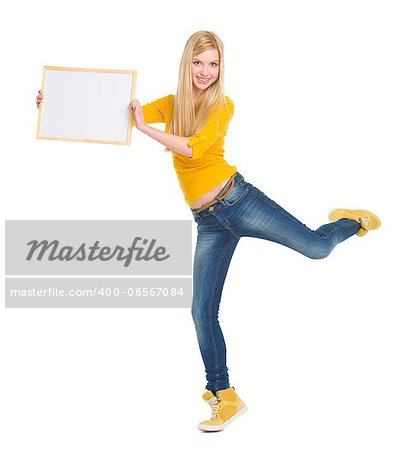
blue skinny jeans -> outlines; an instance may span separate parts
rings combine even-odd
[[[360,228],[359,222],[345,218],[320,226],[317,230],[312,230],[284,209],[251,183],[247,182],[238,171],[232,189],[227,192],[225,196],[216,203],[200,212],[191,209],[198,232],[193,268],[193,297],[191,310],[200,350],[205,368],[207,384],[205,389],[215,391],[230,388],[226,356],[226,345],[218,318],[219,306],[226,275],[235,249],[241,237],[254,237],[279,243],[313,259],[321,259],[327,257],[336,245],[357,233]],[[224,188],[216,198],[223,195]]]

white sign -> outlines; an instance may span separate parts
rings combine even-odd
[[[44,66],[42,87],[43,93],[43,102],[39,110],[37,132],[37,139],[46,139],[130,145],[132,124],[132,113],[129,109],[129,105],[134,98],[136,81],[136,71],[126,70],[91,69]]]

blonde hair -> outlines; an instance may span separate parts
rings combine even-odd
[[[174,102],[172,120],[169,131],[170,133],[181,136],[191,136],[203,128],[209,116],[216,106],[218,107],[217,116],[217,128],[218,126],[219,114],[223,106],[227,106],[224,90],[224,48],[221,39],[213,32],[203,30],[195,33],[190,36],[185,45],[180,64],[178,84]],[[219,72],[218,79],[200,94],[198,98],[197,104],[194,105],[193,98],[193,84],[191,68],[195,56],[210,49],[217,49],[219,57]],[[168,148],[164,151],[171,151]]]

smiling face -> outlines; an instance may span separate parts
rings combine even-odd
[[[217,49],[210,49],[195,56],[192,60],[191,68],[193,83],[193,89],[194,95],[198,96],[200,94],[217,80],[219,75],[219,55]]]

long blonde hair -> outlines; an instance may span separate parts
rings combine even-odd
[[[178,84],[174,102],[172,120],[169,131],[170,133],[181,136],[190,136],[202,129],[214,108],[218,106],[217,115],[217,127],[220,112],[223,106],[227,105],[224,90],[224,48],[221,39],[213,32],[203,30],[195,33],[190,36],[185,45],[180,64]],[[210,49],[217,49],[219,56],[219,75],[217,80],[201,93],[196,104],[194,106],[193,97],[193,83],[192,78],[191,65],[195,56]],[[164,151],[172,151],[168,149]]]

